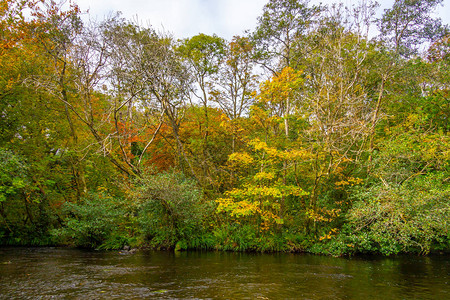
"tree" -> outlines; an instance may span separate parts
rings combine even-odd
[[[322,9],[318,6],[308,7],[309,1],[289,0],[278,1],[272,0],[264,7],[263,15],[258,20],[258,25],[252,38],[256,48],[256,59],[267,69],[276,75],[285,67],[291,67],[297,70],[300,66],[298,62],[293,60],[295,46],[308,32],[312,28],[316,18],[320,13]],[[289,138],[289,115],[291,112],[291,99],[286,98],[284,106],[285,110],[284,117],[286,138]]]
[[[203,34],[199,34],[189,39],[185,39],[177,49],[180,54],[187,62],[190,70],[192,71],[195,84],[191,86],[191,92],[194,97],[194,101],[190,100],[193,107],[195,99],[199,101],[203,111],[203,115],[194,114],[197,118],[197,122],[200,136],[202,136],[202,151],[197,153],[197,162],[201,165],[202,169],[203,178],[211,178],[212,168],[212,155],[210,150],[212,146],[209,140],[211,123],[209,114],[210,108],[208,104],[210,103],[218,73],[221,67],[225,53],[225,41],[216,35],[210,36]],[[199,88],[199,93],[195,90]],[[209,179],[210,183],[213,180]]]
[[[27,20],[22,11],[29,8],[33,14],[40,10],[40,2],[25,1],[20,3],[2,2],[2,7],[5,18],[1,23],[4,28],[2,35],[11,41],[4,45],[0,66],[1,70],[0,90],[1,98],[0,106],[2,117],[0,139],[6,152],[18,157],[26,167],[26,171],[16,171],[21,178],[25,172],[27,184],[15,192],[13,196],[7,196],[8,200],[2,204],[4,214],[12,225],[6,239],[13,243],[23,243],[44,244],[48,243],[49,230],[57,223],[58,217],[56,211],[61,202],[76,199],[77,195],[76,191],[79,186],[71,180],[75,178],[73,161],[62,153],[69,142],[69,128],[64,111],[64,105],[53,95],[42,89],[37,89],[29,83],[32,78],[48,76],[54,63],[40,45],[49,42],[46,37],[40,35],[40,28],[48,25],[32,16]]]
[[[110,51],[117,52],[117,64],[114,72],[119,75],[121,79],[115,79],[117,84],[117,95],[123,95],[121,89],[130,86],[132,92],[117,107],[121,108],[133,101],[135,97],[139,97],[139,106],[146,110],[148,114],[154,115],[155,113],[160,115],[160,121],[164,116],[164,120],[172,130],[172,134],[178,156],[178,162],[182,170],[189,171],[195,176],[192,165],[185,152],[183,143],[180,138],[180,125],[186,106],[192,79],[184,63],[177,54],[173,40],[170,36],[159,36],[152,28],[143,28],[120,19],[117,23],[107,27],[108,35],[112,41]],[[120,57],[127,60],[120,62]]]
[[[240,223],[249,224],[256,227],[259,233],[263,235],[267,233],[272,234],[277,231],[280,225],[284,224],[286,212],[284,205],[284,199],[287,197],[294,197],[297,201],[307,194],[302,188],[294,184],[286,184],[285,175],[286,170],[281,165],[303,159],[309,154],[301,150],[294,150],[284,151],[268,146],[266,143],[256,138],[248,142],[250,153],[246,152],[238,152],[234,153],[229,156],[229,161],[232,167],[238,171],[241,169],[251,169],[250,174],[243,181],[240,187],[227,191],[223,197],[216,200],[218,204],[217,208],[218,212],[224,212],[230,217],[229,222],[236,221]]]
[[[393,48],[396,54],[406,57],[417,54],[418,48],[424,42],[432,42],[448,34],[449,28],[441,23],[440,19],[431,17],[433,10],[444,0],[426,0],[422,1],[416,0],[396,0],[391,9],[386,9],[382,17],[379,21],[380,36],[383,40],[387,40]]]
[[[287,66],[297,68],[299,64],[292,60],[294,46],[312,27],[316,18],[321,11],[321,7],[317,6],[308,7],[309,0],[270,0],[264,7],[263,14],[258,20],[258,25],[252,37],[252,40],[256,47],[256,57],[261,64],[273,73],[277,73],[281,69]]]
[[[415,252],[425,254],[429,253],[433,248],[447,247],[449,242],[448,229],[448,218],[450,211],[448,199],[450,192],[448,182],[450,173],[448,148],[450,140],[448,136],[429,127],[428,121],[425,115],[410,113],[406,119],[396,126],[391,127],[389,135],[378,142],[378,152],[373,156],[372,177],[368,184],[362,186],[354,191],[355,203],[348,214],[349,237],[357,248],[368,248],[388,255],[403,252]]]
[[[253,72],[254,65],[252,60],[253,48],[248,38],[235,36],[228,46],[226,52],[225,61],[219,72],[218,81],[218,86],[213,98],[219,105],[229,119],[233,120],[242,117],[247,113],[251,103],[251,92],[255,88],[254,84],[258,78]]]
[[[252,60],[253,48],[248,38],[235,36],[229,44],[227,48],[224,62],[219,71],[217,84],[214,88],[213,99],[220,107],[228,119],[227,123],[232,133],[232,152],[236,152],[236,145],[237,123],[239,119],[247,114],[252,102],[251,92],[255,89],[255,84],[257,77],[254,73],[254,64]]]

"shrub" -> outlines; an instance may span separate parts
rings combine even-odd
[[[204,224],[205,218],[213,211],[210,203],[202,201],[202,193],[193,180],[187,178],[180,173],[170,172],[154,175],[146,175],[139,180],[137,190],[134,196],[134,201],[138,203],[139,207],[139,222],[141,230],[147,242],[153,247],[168,248],[173,248],[177,245],[177,249],[185,249],[194,247],[199,248],[209,247],[209,242],[203,238],[205,228]]]
[[[419,176],[405,184],[396,184],[386,185],[381,183],[365,189],[358,189],[355,194],[356,200],[355,206],[349,211],[348,218],[350,228],[349,235],[358,251],[374,250],[386,255],[395,254],[401,252],[416,252],[426,254],[435,248],[440,250],[448,244],[449,237],[448,218],[450,211],[450,204],[448,200],[450,196],[450,187],[445,181],[442,175],[430,174],[426,176]]]
[[[58,236],[61,241],[72,241],[74,245],[80,247],[104,249],[119,249],[128,244],[132,243],[133,239],[131,233],[133,226],[133,215],[131,210],[126,204],[124,200],[110,196],[102,190],[100,192],[88,194],[82,202],[78,203],[65,203],[65,210],[68,216],[64,227],[54,231],[54,235]]]

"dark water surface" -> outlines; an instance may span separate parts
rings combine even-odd
[[[144,299],[190,299],[194,298],[211,299],[450,299],[450,256],[435,256],[427,257],[405,256],[390,258],[375,257],[337,258],[299,254],[250,254],[218,252],[137,252],[133,254],[127,254],[116,252],[100,252],[55,248],[0,248],[0,299]]]

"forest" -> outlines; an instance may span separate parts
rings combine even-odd
[[[396,0],[391,8],[379,12],[377,3],[366,0],[350,8],[342,5],[312,5],[306,0],[268,0],[253,30],[227,40],[216,35],[198,34],[184,40],[126,19],[118,13],[101,21],[84,21],[86,13],[73,3],[62,3],[51,0],[0,0],[0,245],[29,246],[61,245],[97,249],[121,249],[126,246],[181,250],[193,249],[270,252],[305,252],[338,256],[365,253],[388,255],[403,253],[425,254],[450,251],[450,27],[432,15],[444,0]]]

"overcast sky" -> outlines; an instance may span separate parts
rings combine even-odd
[[[177,38],[190,37],[199,33],[212,34],[214,33],[222,37],[229,39],[235,35],[242,35],[245,29],[253,30],[256,25],[257,17],[261,15],[263,7],[269,0],[73,0],[83,10],[89,10],[89,15],[99,21],[109,14],[120,10],[125,18],[135,20],[144,25],[150,24],[156,29],[163,29],[172,33]],[[444,0],[444,6],[438,8],[438,14],[446,24],[450,24],[450,0]],[[394,0],[378,0],[382,7],[378,10],[381,14],[382,9],[391,7]],[[337,2],[336,0],[311,0],[311,3],[321,3],[326,4]],[[358,0],[340,0],[347,5],[358,2]]]

